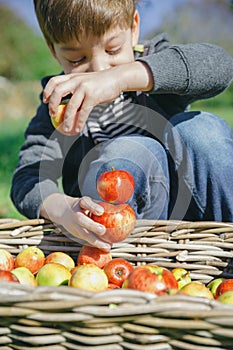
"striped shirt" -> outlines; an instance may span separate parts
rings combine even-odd
[[[147,135],[146,128],[146,124],[144,118],[142,107],[135,103],[134,99],[133,94],[122,93],[117,99],[110,103],[98,105],[94,107],[88,118],[86,125],[86,129],[84,132],[89,134],[92,138],[95,144],[114,138],[119,136],[135,134],[140,134]]]

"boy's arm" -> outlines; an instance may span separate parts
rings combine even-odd
[[[192,100],[202,99],[212,97],[218,94],[228,87],[233,78],[233,59],[222,47],[207,43],[199,43],[195,44],[173,45],[157,53],[137,59],[149,66],[153,77],[153,88],[150,93],[166,94],[170,93],[184,96],[187,95]]]
[[[233,77],[233,59],[220,47],[215,45],[202,43],[204,44],[197,44],[177,45],[171,46],[158,52],[129,63],[120,65],[106,70],[90,73],[74,73],[52,78],[45,87],[44,94],[44,102],[49,104],[50,115],[56,115],[58,106],[63,96],[73,93],[71,99],[67,106],[64,121],[64,130],[69,131],[74,127],[77,133],[82,130],[91,111],[94,106],[114,100],[121,92],[130,91],[142,91],[161,95],[172,94],[184,98],[188,104],[196,100],[212,97],[223,91],[230,83]]]

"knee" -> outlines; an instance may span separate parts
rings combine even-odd
[[[214,151],[212,150],[218,148],[222,149],[225,142],[228,137],[232,138],[232,130],[230,126],[226,123],[224,119],[210,113],[204,112],[185,112],[187,113],[182,113],[175,116],[171,119],[171,123],[167,129],[166,142],[172,144],[179,145],[188,149],[195,150],[199,152],[203,152]]]

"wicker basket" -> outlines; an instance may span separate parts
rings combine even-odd
[[[225,305],[219,302],[198,297],[189,297],[178,295],[157,297],[151,294],[132,290],[120,289],[96,293],[92,293],[65,286],[57,287],[32,287],[9,283],[0,282],[0,350],[17,349],[63,350],[68,349],[87,350],[91,349],[112,350],[130,349],[141,350],[172,349],[213,349],[233,349],[233,306]],[[207,282],[217,277],[233,278],[232,264],[233,250],[233,224],[213,222],[148,221],[138,220],[135,230],[124,242],[114,245],[111,252],[113,257],[123,257],[136,265],[152,263],[169,268],[182,267],[190,271],[192,279]],[[66,252],[76,259],[81,246],[67,238],[62,230],[43,220],[34,220],[20,221],[9,219],[0,219],[0,248],[5,248],[14,255],[27,246],[39,246],[46,254],[58,250]]]

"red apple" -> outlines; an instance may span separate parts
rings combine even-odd
[[[116,258],[114,259],[113,259],[109,262],[107,264],[104,268],[104,272],[105,272],[108,278],[109,283],[121,287],[123,283],[128,277],[130,273],[134,268],[132,264],[126,260],[122,258]]]
[[[208,299],[212,299],[214,298],[212,292],[207,287],[204,283],[197,281],[192,281],[181,288],[180,292],[182,293],[180,294],[185,294],[190,296],[203,297]]]
[[[115,170],[113,167],[112,171],[107,171],[102,173],[97,179],[97,185],[96,183],[97,190],[100,196],[104,201],[116,204],[126,203],[132,197],[134,190],[134,179],[132,175],[128,171],[124,170]]]
[[[122,288],[117,285],[113,283],[108,283],[108,289],[107,287],[108,290],[117,289]]]
[[[115,205],[105,202],[98,203],[104,208],[104,214],[100,215],[91,214],[91,218],[95,221],[105,226],[106,230],[105,234],[101,236],[101,239],[106,241],[110,243],[114,243],[119,242],[125,239],[131,232],[134,229],[136,221],[136,216],[134,211],[129,204],[123,204]]]
[[[50,263],[59,263],[65,266],[68,270],[72,270],[75,266],[75,265],[74,261],[72,257],[66,253],[58,251],[59,252],[53,252],[48,255],[45,259],[45,264]]]
[[[112,257],[110,253],[93,246],[84,245],[80,250],[78,255],[77,262],[78,265],[89,264],[94,264],[98,266],[100,268],[104,268],[107,263],[112,260]]]
[[[0,249],[0,269],[8,271],[11,271],[14,267],[14,258],[12,254],[5,249]]]
[[[19,253],[18,254],[15,259],[15,267],[26,267],[34,274],[43,266],[45,261],[45,257],[43,251],[39,248],[35,246],[31,246],[24,249]]]
[[[97,266],[94,264],[87,264],[83,265],[80,265],[73,273],[69,281],[69,286],[89,291],[96,292],[102,291],[108,289],[108,279],[103,269],[101,269]]]
[[[13,282],[18,282],[19,284],[19,281],[17,277],[10,271],[0,270],[0,281]]]
[[[185,285],[191,282],[190,273],[186,269],[182,268],[174,268],[172,271],[172,272],[178,283],[178,288],[180,289]]]
[[[36,287],[37,285],[36,279],[34,274],[26,267],[17,267],[11,271],[18,279],[21,285],[22,284]]]
[[[215,297],[217,300],[220,296],[220,295],[224,293],[229,291],[233,291],[233,279],[225,279],[225,280],[221,282],[218,286],[216,290]]]
[[[178,285],[177,281],[171,271],[165,268],[151,265],[144,266],[139,266],[135,267],[131,273],[129,274],[128,278],[124,284],[124,288],[134,289],[147,292],[153,293],[159,295],[167,294],[170,289],[178,289]]]
[[[36,280],[38,285],[41,286],[51,286],[68,285],[69,280],[71,276],[71,273],[68,268],[67,269],[64,265],[57,263],[48,263],[46,264],[40,268],[36,276]]]

